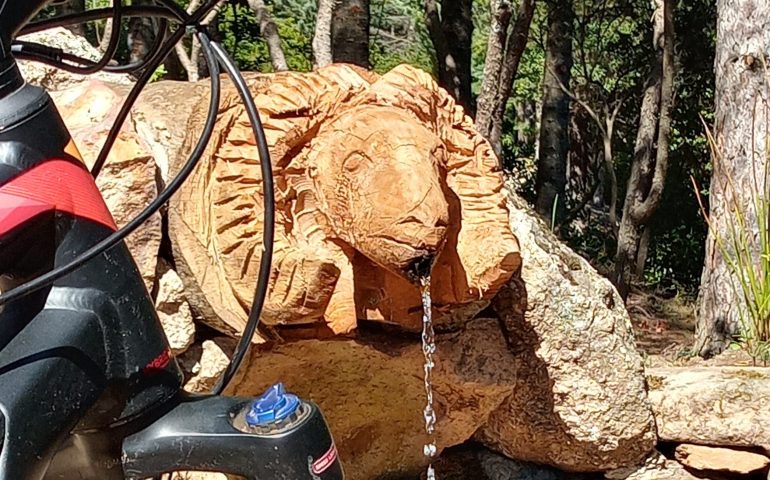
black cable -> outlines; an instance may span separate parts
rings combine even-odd
[[[208,114],[205,122],[203,131],[199,140],[184,166],[163,191],[139,214],[122,228],[113,233],[84,252],[73,261],[50,271],[32,280],[4,293],[0,294],[0,306],[16,300],[46,287],[62,277],[71,273],[87,262],[115,246],[159,210],[183,184],[197,165],[211,137],[216,121],[219,105],[221,90],[219,75],[219,64],[212,58],[209,67],[212,71],[211,80],[211,94]],[[197,32],[203,47],[204,56],[212,55],[209,41],[204,32]]]
[[[123,17],[123,11],[122,0],[114,0],[113,5],[110,9],[112,21],[110,29],[110,40],[106,49],[100,60],[96,62],[66,53],[61,50],[23,41],[15,41],[12,46],[12,50],[15,56],[19,58],[37,61],[60,68],[71,73],[86,75],[98,72],[107,67],[117,52],[120,41],[121,22]],[[81,66],[63,63],[63,60],[77,61]]]
[[[212,41],[212,47],[218,60],[236,87],[243,103],[251,124],[259,154],[263,180],[264,211],[263,248],[254,296],[246,325],[228,366],[211,392],[214,395],[220,395],[230,382],[239,368],[251,343],[252,338],[256,331],[266,296],[271,272],[274,236],[275,208],[275,203],[272,168],[268,144],[255,102],[249,91],[244,78],[233,61],[218,43]]]
[[[113,146],[119,132],[122,127],[139,95],[151,78],[155,70],[161,62],[181,39],[185,33],[187,27],[197,24],[218,2],[218,0],[211,0],[197,9],[193,14],[189,15],[171,36],[159,52],[155,60],[149,63],[145,71],[141,74],[136,83],[126,98],[123,105],[117,115],[112,127],[98,156],[91,170],[92,176],[96,178],[103,167],[109,153]]]
[[[24,27],[18,35],[21,36],[39,32],[57,27],[65,27],[110,18],[113,14],[113,8],[100,8],[77,13],[64,15],[31,23]],[[164,2],[164,7],[150,6],[122,6],[122,15],[125,17],[149,17],[164,18],[168,20],[184,21],[186,16],[179,16],[176,9],[172,10],[166,7]]]

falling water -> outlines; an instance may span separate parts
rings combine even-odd
[[[424,411],[425,426],[427,434],[429,435],[429,442],[424,447],[423,453],[432,461],[436,454],[437,450],[436,442],[434,433],[436,420],[436,416],[433,406],[433,397],[431,376],[434,365],[433,356],[436,350],[435,337],[432,322],[430,287],[430,276],[422,276],[420,280],[423,311],[422,348],[425,360],[424,367],[424,382],[427,398],[427,402]],[[430,462],[427,472],[427,480],[436,480],[435,472]]]

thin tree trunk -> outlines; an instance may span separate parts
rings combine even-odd
[[[265,5],[264,0],[248,0],[248,4],[255,14],[255,17],[260,28],[260,31],[267,44],[271,59],[271,63],[275,71],[287,71],[289,68],[282,48],[280,35],[278,29]]]
[[[652,228],[648,225],[643,230],[639,243],[634,274],[637,281],[643,280],[646,261],[648,256]]]
[[[502,68],[508,34],[508,28],[512,13],[510,0],[493,0],[490,4],[492,12],[492,18],[487,46],[486,56],[481,87],[477,102],[477,107],[475,119],[475,127],[480,134],[489,140],[492,129],[492,119],[499,93]]]
[[[350,63],[369,69],[369,43],[370,9],[369,0],[339,0],[334,9],[331,36],[332,34],[332,52],[334,62]]]
[[[548,33],[543,84],[544,89],[541,121],[536,189],[537,193],[536,210],[543,216],[550,219],[555,203],[558,199],[556,219],[558,223],[562,216],[566,183],[566,167],[569,144],[568,134],[570,105],[570,97],[568,93],[571,75],[572,59],[572,33],[573,11],[572,0],[553,0],[548,3]]]
[[[606,126],[603,139],[603,158],[605,169],[605,174],[607,187],[610,192],[609,215],[609,222],[614,231],[617,227],[617,216],[618,184],[615,170],[614,157],[612,146],[614,131],[614,116],[608,116],[606,119]]]
[[[183,42],[178,42],[175,47],[178,58],[183,67],[187,73],[188,81],[195,82],[201,78],[201,46],[199,41],[196,36],[192,36],[190,43],[190,51],[188,52]],[[218,15],[224,5],[224,0],[220,0],[220,2],[205,16],[201,22],[204,26],[210,24]],[[201,0],[192,0],[187,7],[187,12],[191,13],[197,9],[201,4]]]
[[[640,114],[640,122],[638,127],[633,160],[624,203],[624,208],[619,229],[613,281],[622,297],[626,298],[628,290],[628,280],[629,270],[634,263],[637,253],[641,225],[634,221],[630,213],[631,207],[636,201],[643,202],[649,191],[654,162],[655,142],[657,136],[662,76],[662,59],[660,54],[658,61],[653,68],[642,102]]]
[[[447,0],[441,4],[442,8],[440,14],[435,0],[426,0],[425,4],[426,20],[430,35],[437,57],[439,84],[452,95],[468,114],[473,115],[474,109],[471,88],[472,79],[471,72],[471,43],[473,30],[472,11],[472,0]]]
[[[105,22],[104,31],[102,37],[99,41],[98,49],[102,53],[106,52],[111,40],[112,30],[112,20],[108,18]],[[107,6],[110,7],[113,5],[112,0],[110,0]]]
[[[312,45],[314,57],[314,63],[316,68],[324,67],[332,63],[333,59],[332,55],[331,26],[335,0],[318,0],[318,8],[314,36],[312,41]]]
[[[509,1],[501,0],[493,4],[493,21],[487,48],[487,55],[481,92],[478,99],[475,124],[480,133],[488,139],[499,157],[502,152],[502,122],[521,58],[526,47],[534,10],[535,0],[521,0],[516,20],[508,36],[507,31],[511,16],[511,6]]]
[[[673,49],[675,37],[673,29],[673,0],[653,0],[655,11],[653,18],[653,43],[658,52],[657,59],[646,88],[641,108],[633,161],[627,189],[619,233],[615,259],[615,268],[613,280],[621,296],[626,299],[628,291],[628,281],[631,270],[641,262],[643,267],[643,261],[638,258],[640,246],[640,234],[650,229],[645,227],[659,206],[665,182],[668,163],[668,151],[673,103],[674,73]]]
[[[85,9],[85,0],[70,0],[63,4],[55,7],[57,16],[78,13],[82,13]],[[72,25],[65,27],[73,33],[84,38],[86,36],[85,25],[81,23]]]
[[[732,220],[731,195],[745,206],[752,203],[750,182],[754,182],[754,172],[765,172],[770,110],[768,106],[770,99],[763,60],[770,49],[770,3],[765,0],[717,0],[716,81],[716,114],[714,134],[719,151],[711,181],[709,220],[714,228],[707,237],[705,261],[698,304],[695,351],[704,356],[711,356],[724,350],[740,326],[739,309],[743,303],[733,289],[734,278],[716,246],[714,230],[725,239],[729,238],[726,228]],[[736,188],[726,194],[725,189],[729,177]],[[748,218],[747,225],[757,225],[753,218]]]
[[[500,88],[492,120],[492,132],[489,140],[498,155],[502,154],[502,126],[507,105],[520,62],[527,45],[532,20],[534,13],[535,0],[521,0],[519,10],[508,41],[506,55],[500,80]]]

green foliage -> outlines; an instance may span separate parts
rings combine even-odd
[[[168,73],[164,65],[160,65],[153,73],[153,74],[150,79],[150,82],[155,82],[163,79],[167,74]]]
[[[751,179],[740,186],[736,184],[728,170],[724,171],[726,178],[724,185],[719,185],[724,193],[727,209],[732,214],[726,216],[724,232],[704,213],[719,252],[725,261],[731,273],[731,283],[737,297],[741,299],[743,303],[736,306],[740,312],[741,326],[738,340],[755,361],[762,361],[766,366],[770,358],[770,181],[767,176],[770,171],[770,152],[766,151],[764,160],[751,159],[752,165],[763,164],[765,169],[761,172],[753,171]],[[721,157],[717,142],[709,134],[709,142],[714,157],[718,162]],[[748,196],[749,205],[745,205],[743,200],[735,191],[740,187]]]
[[[220,14],[219,31],[224,48],[231,53],[241,69],[250,71],[269,72],[273,71],[269,52],[266,44],[260,34],[259,26],[252,12],[247,6],[235,4],[228,4]],[[312,36],[308,36],[301,25],[295,18],[275,15],[274,20],[277,25],[287,63],[290,69],[298,71],[309,71],[312,67]]]
[[[423,3],[419,0],[373,0],[370,4],[371,19],[370,48],[370,62],[374,71],[378,73],[383,73],[400,64],[408,64],[431,72],[436,64],[434,54],[423,16]]]

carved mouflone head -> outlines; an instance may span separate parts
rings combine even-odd
[[[420,329],[421,300],[414,276],[433,265],[431,282],[437,320],[457,307],[480,310],[520,265],[518,243],[509,228],[501,175],[489,144],[474,131],[470,120],[426,73],[402,65],[382,77],[347,66],[335,65],[310,73],[288,73],[251,77],[250,82],[267,134],[276,181],[277,215],[272,285],[263,316],[264,324],[324,325],[336,333],[351,332],[360,318]],[[199,292],[211,308],[207,315],[236,331],[244,325],[260,259],[262,231],[262,184],[259,159],[247,119],[234,91],[225,89],[217,128],[206,156],[169,209],[169,229],[178,266],[188,289]],[[206,98],[186,129],[192,132],[200,131]],[[170,170],[173,174],[185,156],[180,155]]]
[[[363,105],[345,112],[319,130],[317,148],[311,147],[308,162],[321,210],[327,218],[334,235],[345,241],[370,260],[398,275],[405,276],[426,259],[436,258],[445,243],[449,221],[449,208],[442,185],[445,181],[445,148],[437,136],[402,109],[387,106]]]

